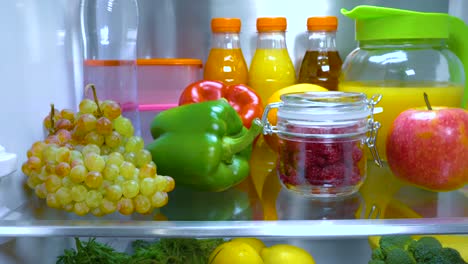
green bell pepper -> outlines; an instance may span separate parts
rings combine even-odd
[[[185,105],[170,109],[162,112],[154,118],[151,124],[151,133],[154,140],[146,147],[151,153],[159,174],[172,176],[176,183],[191,187],[195,190],[217,192],[225,190],[239,183],[249,175],[249,161],[252,149],[252,143],[262,129],[262,125],[260,119],[255,119],[250,129],[244,127],[241,119],[233,107],[224,99]]]

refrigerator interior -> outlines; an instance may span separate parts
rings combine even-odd
[[[0,181],[0,215],[18,207],[28,199],[23,188],[24,177],[19,169],[26,156],[26,151],[33,142],[43,137],[42,121],[50,109],[49,103],[54,103],[56,107],[76,109],[76,105],[82,97],[82,48],[80,27],[79,0],[12,0],[3,2],[0,11],[0,37],[0,51],[3,61],[0,65],[0,75],[2,82],[2,102],[0,106],[0,145],[18,155],[18,168],[15,173]],[[196,0],[138,0],[140,16],[137,54],[139,58],[168,58],[175,57],[198,58],[204,62],[208,54],[210,42],[210,20],[214,17],[240,17],[242,22],[241,44],[247,64],[251,60],[255,47],[256,30],[255,25],[256,18],[262,16],[284,16],[288,18],[287,43],[290,55],[297,67],[305,50],[306,19],[310,16],[321,15],[334,15],[339,17],[337,45],[343,59],[355,46],[353,21],[340,15],[340,8],[350,9],[359,4],[377,5],[431,12],[448,12],[468,20],[468,5],[465,1],[431,0],[395,1],[373,0],[295,0],[291,1],[269,0]],[[29,238],[9,239],[3,238],[0,247],[0,263],[53,263],[56,255],[73,246],[72,238]],[[310,251],[318,263],[366,263],[370,255],[370,250],[366,239],[316,241],[302,240],[281,241],[302,246]],[[128,240],[115,237],[104,240],[123,250]]]

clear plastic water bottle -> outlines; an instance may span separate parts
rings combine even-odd
[[[140,135],[140,123],[138,111],[137,78],[137,52],[138,12],[137,0],[81,0],[81,30],[84,47],[83,76],[83,87],[92,82],[95,86],[97,91],[97,95],[100,100],[114,100],[121,104],[123,115],[131,120],[135,128],[135,133]],[[84,91],[83,94],[84,97],[92,98],[92,93]]]

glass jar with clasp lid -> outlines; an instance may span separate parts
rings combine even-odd
[[[282,96],[280,102],[267,105],[262,118],[265,135],[270,135],[274,133],[278,135],[278,148],[277,173],[283,186],[288,189],[307,196],[319,198],[341,197],[353,194],[358,191],[366,176],[367,157],[364,148],[367,145],[374,160],[380,166],[381,162],[375,143],[377,134],[381,124],[374,120],[374,114],[379,112],[383,109],[374,107],[381,99],[381,95],[375,95],[368,99],[364,93],[332,92],[311,92],[286,94]],[[277,123],[274,127],[267,119],[270,110],[277,108]]]

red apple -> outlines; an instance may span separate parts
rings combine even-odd
[[[409,183],[425,189],[436,191],[450,191],[464,186],[468,181],[468,111],[460,108],[436,107],[431,110],[425,109],[410,109],[403,112],[395,119],[390,129],[386,143],[388,164],[395,176]]]

